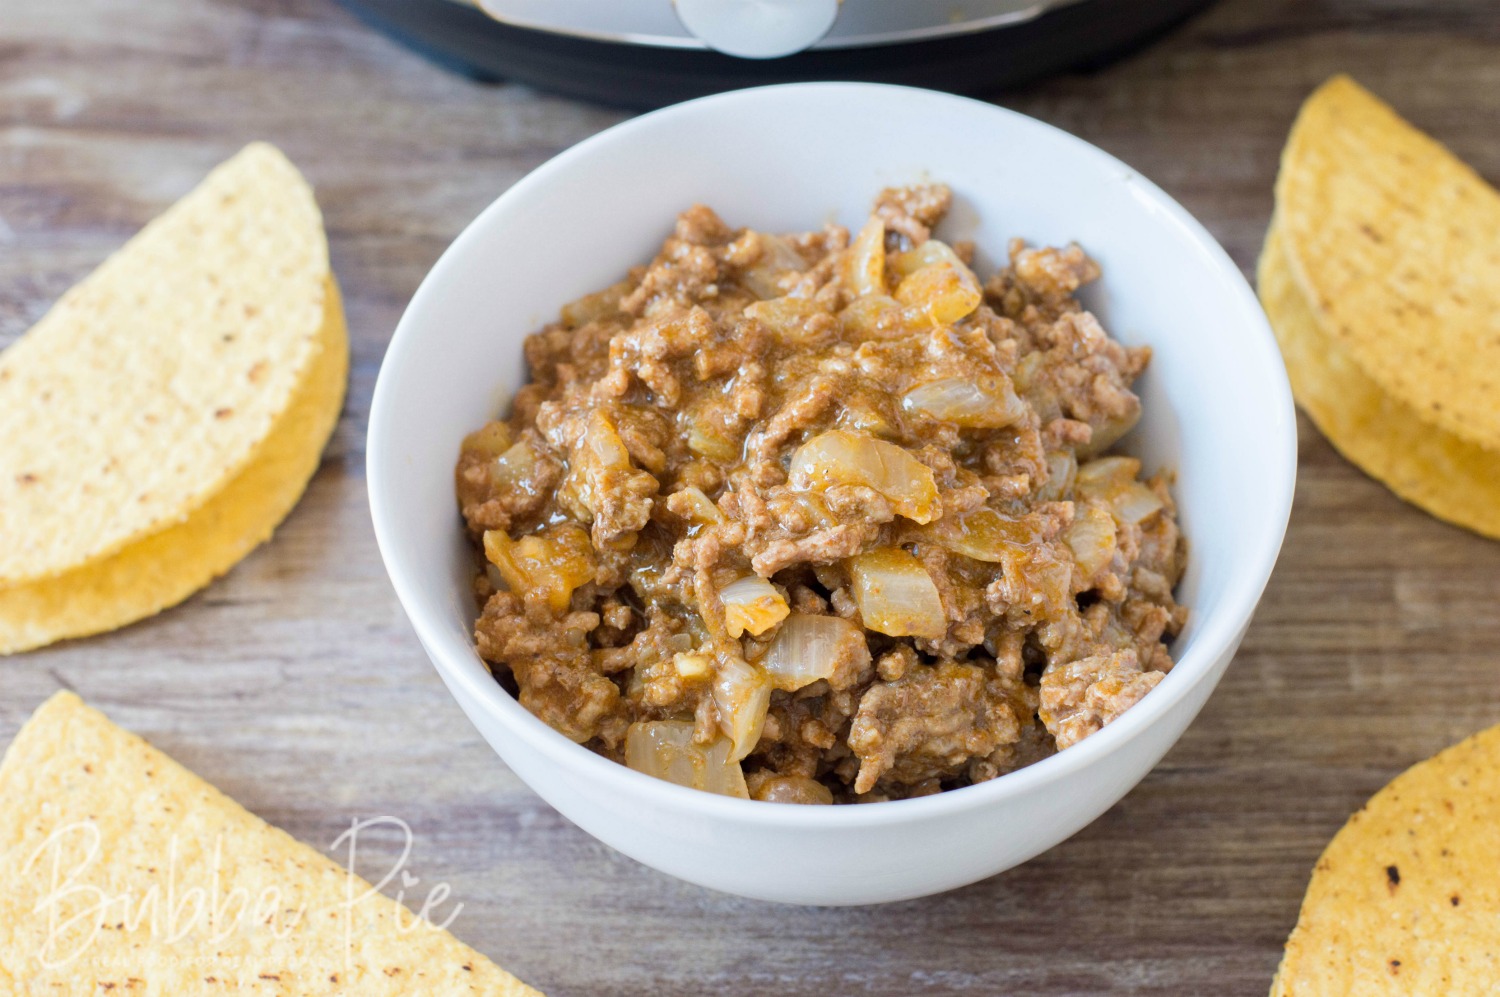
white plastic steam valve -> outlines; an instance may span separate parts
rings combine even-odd
[[[718,51],[743,58],[760,59],[776,58],[802,51],[817,42],[829,31],[838,15],[840,0],[675,0],[677,15],[684,26],[703,42]]]

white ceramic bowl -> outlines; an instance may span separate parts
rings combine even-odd
[[[1128,792],[1176,741],[1215,687],[1243,636],[1281,546],[1295,479],[1295,419],[1284,367],[1258,303],[1228,256],[1185,210],[1126,165],[1051,126],[981,103],[928,91],[862,84],[801,84],[734,92],[682,104],[623,123],[557,156],[505,192],[459,236],[419,288],[395,332],[376,386],[368,443],[369,490],[379,545],[394,586],[428,654],[464,711],[510,767],[562,814],[607,844],[659,870],[722,891],[796,904],[860,904],[920,896],[967,884],[1021,863],[1080,830]],[[487,672],[472,646],[471,558],[455,507],[451,472],[462,436],[501,410],[525,377],[521,340],[574,298],[607,285],[654,254],[678,211],[701,200],[734,225],[784,231],[809,229],[831,219],[857,225],[881,186],[937,178],[955,190],[957,206],[941,233],[978,240],[982,276],[1014,235],[1042,245],[1077,241],[1102,264],[1104,278],[1084,298],[1118,339],[1152,345],[1156,357],[1140,383],[1145,417],[1127,442],[1149,465],[1178,469],[1175,491],[1192,554],[1178,597],[1191,608],[1191,621],[1172,649],[1178,665],[1160,685],[1120,719],[1075,747],[997,780],[925,798],[860,806],[802,807],[740,800],[689,790],[636,773],[572,743],[527,712]]]

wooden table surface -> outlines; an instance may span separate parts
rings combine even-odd
[[[4,0],[0,16],[0,346],[25,331],[59,294],[222,159],[254,137],[276,141],[316,184],[347,301],[354,359],[348,407],[312,488],[272,543],[186,605],[116,634],[0,661],[0,744],[57,687],[71,687],[274,823],[326,851],[354,817],[401,817],[416,836],[408,869],[426,885],[446,880],[463,906],[455,932],[550,995],[1263,994],[1317,853],[1355,807],[1401,769],[1500,717],[1500,549],[1409,509],[1346,463],[1303,421],[1300,481],[1285,551],[1242,651],[1200,719],[1145,783],[1090,828],[1024,867],[940,897],[867,909],[795,909],[730,898],[672,880],[614,853],[567,823],[510,774],[468,724],[425,659],[386,580],[374,543],[364,492],[364,431],[376,369],[401,310],[440,250],[494,196],[556,152],[627,116],[508,85],[480,85],[442,71],[368,30],[329,0]],[[1151,49],[1092,75],[1065,76],[995,99],[1060,126],[1124,158],[1186,204],[1250,271],[1268,219],[1277,155],[1299,100],[1326,75],[1348,70],[1495,179],[1500,177],[1500,16],[1490,0],[1227,0]],[[361,871],[378,872],[398,851],[394,833],[366,843]]]

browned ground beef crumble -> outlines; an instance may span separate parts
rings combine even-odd
[[[1165,479],[1140,480],[1136,460],[1102,455],[1140,416],[1132,385],[1151,353],[1116,343],[1073,295],[1099,272],[1079,248],[1035,249],[1011,243],[1009,264],[981,287],[968,267],[973,248],[930,241],[951,200],[946,186],[884,190],[858,239],[839,226],[784,238],[728,226],[703,205],[684,211],[656,259],[615,286],[576,302],[525,344],[532,380],[517,395],[510,420],[489,424],[466,439],[456,475],[462,514],[489,561],[478,577],[477,648],[528,709],[569,738],[619,762],[707,789],[787,802],[860,802],[917,796],[993,778],[1078,742],[1110,722],[1152,689],[1173,665],[1165,646],[1187,618],[1172,596],[1186,557]]]

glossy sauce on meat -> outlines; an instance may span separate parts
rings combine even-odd
[[[931,238],[951,199],[945,186],[887,189],[854,237],[839,227],[788,237],[731,228],[702,205],[684,212],[656,258],[614,286],[575,302],[525,344],[532,381],[517,394],[510,419],[482,427],[464,441],[456,478],[461,511],[480,552],[478,650],[528,709],[571,739],[650,774],[721,793],[796,803],[869,801],[920,795],[992,778],[1088,737],[1148,693],[1173,665],[1165,645],[1186,620],[1172,593],[1186,561],[1166,480],[1141,480],[1138,461],[1106,453],[1141,414],[1132,386],[1151,354],[1116,343],[1074,296],[1099,270],[1080,250],[1010,247],[1009,264],[982,285],[970,268],[971,248]]]

